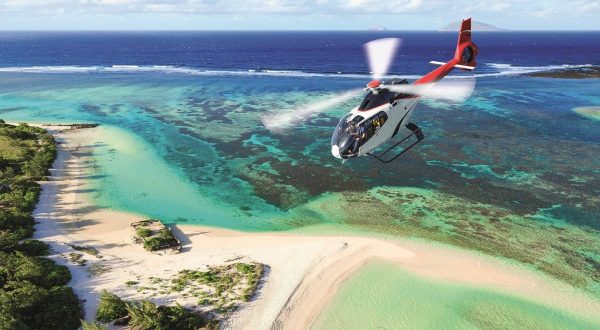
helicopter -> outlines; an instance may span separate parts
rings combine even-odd
[[[314,113],[324,111],[338,104],[346,102],[356,96],[357,92],[366,93],[361,103],[344,116],[334,130],[331,140],[331,152],[334,157],[345,160],[360,156],[371,156],[384,163],[390,163],[422,141],[425,137],[421,128],[409,120],[421,97],[435,100],[462,101],[469,97],[474,89],[474,79],[456,79],[448,83],[439,82],[455,68],[470,71],[475,69],[478,47],[471,41],[471,17],[462,21],[459,32],[454,58],[447,62],[432,61],[429,63],[440,66],[410,84],[406,79],[392,79],[385,81],[380,79],[386,75],[393,58],[396,49],[400,43],[400,39],[394,38],[377,39],[364,45],[368,57],[373,79],[362,89],[348,92],[321,102],[307,106],[289,113],[273,117],[262,117],[263,124],[270,129],[275,129],[298,118],[305,117]],[[401,129],[406,135],[381,152],[375,153],[374,151],[397,136]],[[394,155],[389,154],[397,148],[402,149]],[[403,147],[412,137],[413,141],[407,146]]]

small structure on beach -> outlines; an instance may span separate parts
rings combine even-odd
[[[170,229],[159,220],[153,219],[146,220],[135,222],[131,224],[135,231],[135,239],[136,243],[141,243],[146,250],[151,251],[155,251],[169,249],[178,252],[181,250],[181,243],[172,233]]]

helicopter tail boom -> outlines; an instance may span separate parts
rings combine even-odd
[[[439,81],[448,74],[455,68],[459,68],[465,70],[473,70],[476,66],[476,56],[478,52],[478,47],[471,41],[471,17],[462,21],[456,48],[455,54],[453,59],[447,62],[430,61],[430,63],[441,66],[416,81],[415,84],[431,83]]]

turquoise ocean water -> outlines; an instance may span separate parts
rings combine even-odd
[[[311,206],[311,202],[324,198],[334,198],[337,193],[365,191],[380,186],[416,187],[453,195],[474,202],[490,204],[536,219],[598,228],[599,205],[597,201],[600,165],[596,155],[600,139],[598,122],[575,113],[572,108],[600,104],[600,81],[591,81],[512,77],[478,78],[476,93],[462,105],[427,102],[421,103],[413,119],[422,126],[428,137],[419,147],[391,165],[383,165],[365,157],[342,164],[330,155],[328,141],[336,122],[358,99],[312,118],[294,130],[279,134],[269,132],[260,124],[259,115],[279,111],[313,100],[317,100],[362,83],[361,79],[277,77],[199,77],[187,75],[150,73],[130,74],[48,74],[0,73],[3,83],[0,87],[0,116],[7,120],[52,123],[99,122],[109,131],[97,154],[99,172],[92,183],[96,188],[95,199],[102,204],[175,222],[197,223],[246,230],[279,230],[310,224],[336,222],[335,217]]]
[[[562,311],[528,299],[476,287],[439,282],[422,278],[403,271],[390,264],[375,262],[367,265],[342,286],[329,307],[320,314],[313,324],[312,329],[594,329],[600,327],[600,320]]]

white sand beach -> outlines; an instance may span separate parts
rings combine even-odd
[[[231,315],[224,324],[224,328],[264,329],[275,328],[306,329],[333,297],[341,284],[362,266],[376,258],[388,260],[413,273],[435,279],[483,286],[500,290],[537,300],[550,305],[590,315],[600,314],[600,303],[586,294],[558,281],[508,262],[455,248],[412,240],[388,240],[348,236],[320,236],[285,233],[247,233],[199,226],[181,225],[173,226],[172,230],[184,245],[180,254],[151,254],[132,241],[131,223],[145,218],[139,215],[124,213],[100,207],[90,202],[90,193],[83,185],[90,171],[94,143],[102,139],[103,127],[67,131],[64,127],[47,127],[55,136],[59,143],[59,152],[50,181],[42,183],[43,191],[34,215],[37,221],[35,237],[50,244],[54,252],[51,258],[69,267],[73,275],[72,286],[79,297],[85,300],[86,320],[94,319],[99,293],[105,289],[128,299],[148,298],[158,303],[178,303],[189,306],[196,303],[196,299],[169,294],[150,296],[126,285],[126,281],[135,280],[142,285],[152,277],[166,278],[183,269],[202,269],[209,265],[217,265],[235,261],[255,261],[267,265],[264,280],[255,298]],[[101,258],[85,255],[87,266],[72,264],[64,254],[76,251],[69,245],[93,246],[100,252]],[[103,266],[106,272],[91,277],[88,269],[95,264]]]

